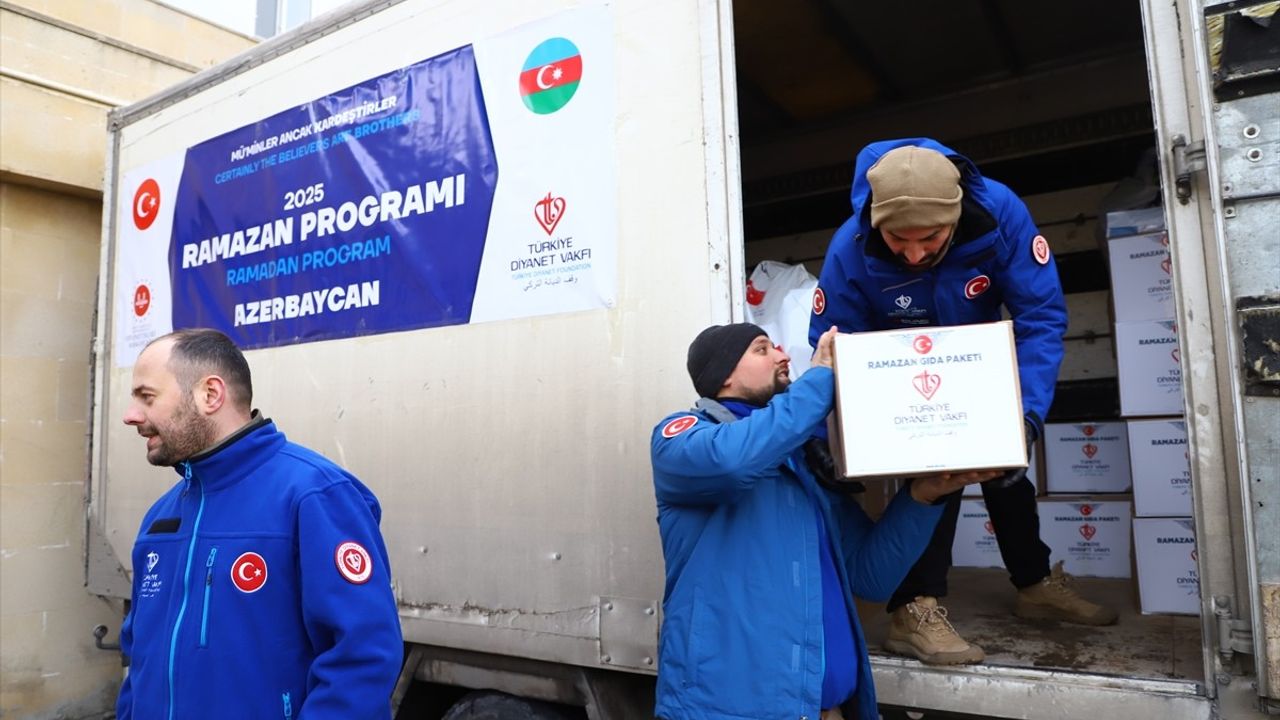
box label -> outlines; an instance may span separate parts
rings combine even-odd
[[[1131,422],[1129,426],[1130,453],[1134,488],[1135,514],[1139,516],[1190,516],[1192,511],[1191,475],[1186,426],[1184,421],[1153,420]]]
[[[1198,559],[1193,521],[1188,518],[1139,518],[1134,521],[1134,539],[1141,605],[1144,613],[1200,614],[1200,601]]]
[[[1113,493],[1126,492],[1130,486],[1130,468],[1126,427],[1121,421],[1112,423],[1048,424],[1045,428],[1047,489],[1049,493]]]
[[[1092,502],[1086,501],[1040,500],[1041,539],[1051,548],[1051,561],[1063,560],[1065,571],[1075,575],[1084,576],[1130,578],[1130,503],[1121,501]]]

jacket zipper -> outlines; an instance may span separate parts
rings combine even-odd
[[[286,720],[290,720],[293,716],[291,700],[291,695],[288,691],[282,694],[284,718]]]
[[[204,505],[204,492],[201,484],[200,489],[200,499],[189,543],[186,566],[183,579],[183,594],[181,604],[171,632],[168,665],[168,709],[167,716],[168,720],[174,720],[175,679],[174,674],[178,635],[185,612],[189,595],[191,574],[194,557],[194,552]],[[187,486],[184,490],[184,494],[193,484],[193,474],[190,462],[184,462],[184,478]]]
[[[210,551],[206,564],[206,573],[204,595],[201,624],[199,647],[203,648],[207,648],[207,632],[212,583],[213,579],[213,565],[217,550],[215,545]]]

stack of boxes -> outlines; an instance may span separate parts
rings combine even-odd
[[[1200,607],[1190,486],[1190,469],[1187,441],[1170,260],[1162,208],[1108,213],[1106,227],[1114,303],[1115,334],[1122,419],[1107,422],[1048,424],[1037,450],[1043,462],[1037,475],[1042,540],[1052,549],[1052,561],[1063,560],[1068,573],[1084,576],[1130,578],[1136,565],[1141,610],[1145,613],[1198,613]],[[1003,565],[989,517],[980,498],[962,501],[953,554],[955,566],[999,567]]]
[[[1183,404],[1181,372],[1168,240],[1161,208],[1108,213],[1107,233],[1114,303],[1115,331],[1122,416],[1128,419],[1128,451],[1132,469],[1134,510],[1133,535],[1141,606],[1144,613],[1198,613],[1200,605],[1190,487],[1190,467]]]

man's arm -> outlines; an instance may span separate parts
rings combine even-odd
[[[837,329],[833,326],[819,338],[811,369],[784,392],[774,395],[767,407],[735,422],[715,424],[690,416],[695,422],[676,431],[678,418],[670,419],[654,429],[651,454],[658,502],[707,505],[731,502],[741,493],[753,487],[760,473],[780,465],[790,453],[803,444],[831,410],[834,398],[833,345]]]
[[[663,434],[664,423],[653,430],[651,452],[658,501],[676,504],[717,504],[730,501],[753,486],[761,472],[781,464],[787,456],[805,441],[831,410],[834,390],[834,377],[830,368],[818,366],[810,369],[785,392],[774,396],[768,406],[738,421],[718,424],[699,419],[686,430],[668,438]]]
[[[813,310],[810,317],[809,340],[811,346],[816,347],[819,337],[833,325],[840,327],[843,332],[861,332],[877,329],[871,305],[854,282],[856,273],[849,263],[855,262],[855,242],[852,236],[858,223],[851,217],[835,234],[829,246],[820,274]]]
[[[873,522],[854,499],[841,495],[831,504],[840,526],[841,550],[853,593],[857,596],[872,602],[886,602],[926,548],[945,507],[913,499],[910,486],[904,486],[898,492],[879,521]]]
[[[116,705],[116,720],[132,720],[132,701],[131,672],[127,672],[121,686]],[[132,654],[133,638],[133,606],[131,602],[130,610],[126,615],[121,627],[119,638],[121,653],[124,657],[128,657]],[[136,598],[136,586],[131,594],[131,598]],[[134,572],[135,584],[139,573]]]
[[[300,570],[300,592],[304,623],[316,654],[309,671],[309,692],[298,716],[310,720],[389,720],[389,700],[404,654],[395,600],[392,593],[387,553],[374,516],[361,493],[350,482],[339,482],[305,496],[298,504],[297,548]]]
[[[1040,235],[1024,203],[1003,185],[993,184],[992,191],[1005,193],[999,220],[1001,231],[1009,244],[1003,267],[996,280],[1003,292],[1004,302],[1013,320],[1024,414],[1039,436],[1052,399],[1064,350],[1063,338],[1067,327],[1067,310],[1056,265],[1045,240],[1036,241]],[[1036,245],[1041,245],[1042,252],[1038,255]]]

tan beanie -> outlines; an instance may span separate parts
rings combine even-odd
[[[955,225],[960,217],[963,192],[959,184],[960,174],[954,164],[941,153],[931,149],[913,146],[897,147],[884,154],[866,173],[872,190],[871,227],[889,231]]]

